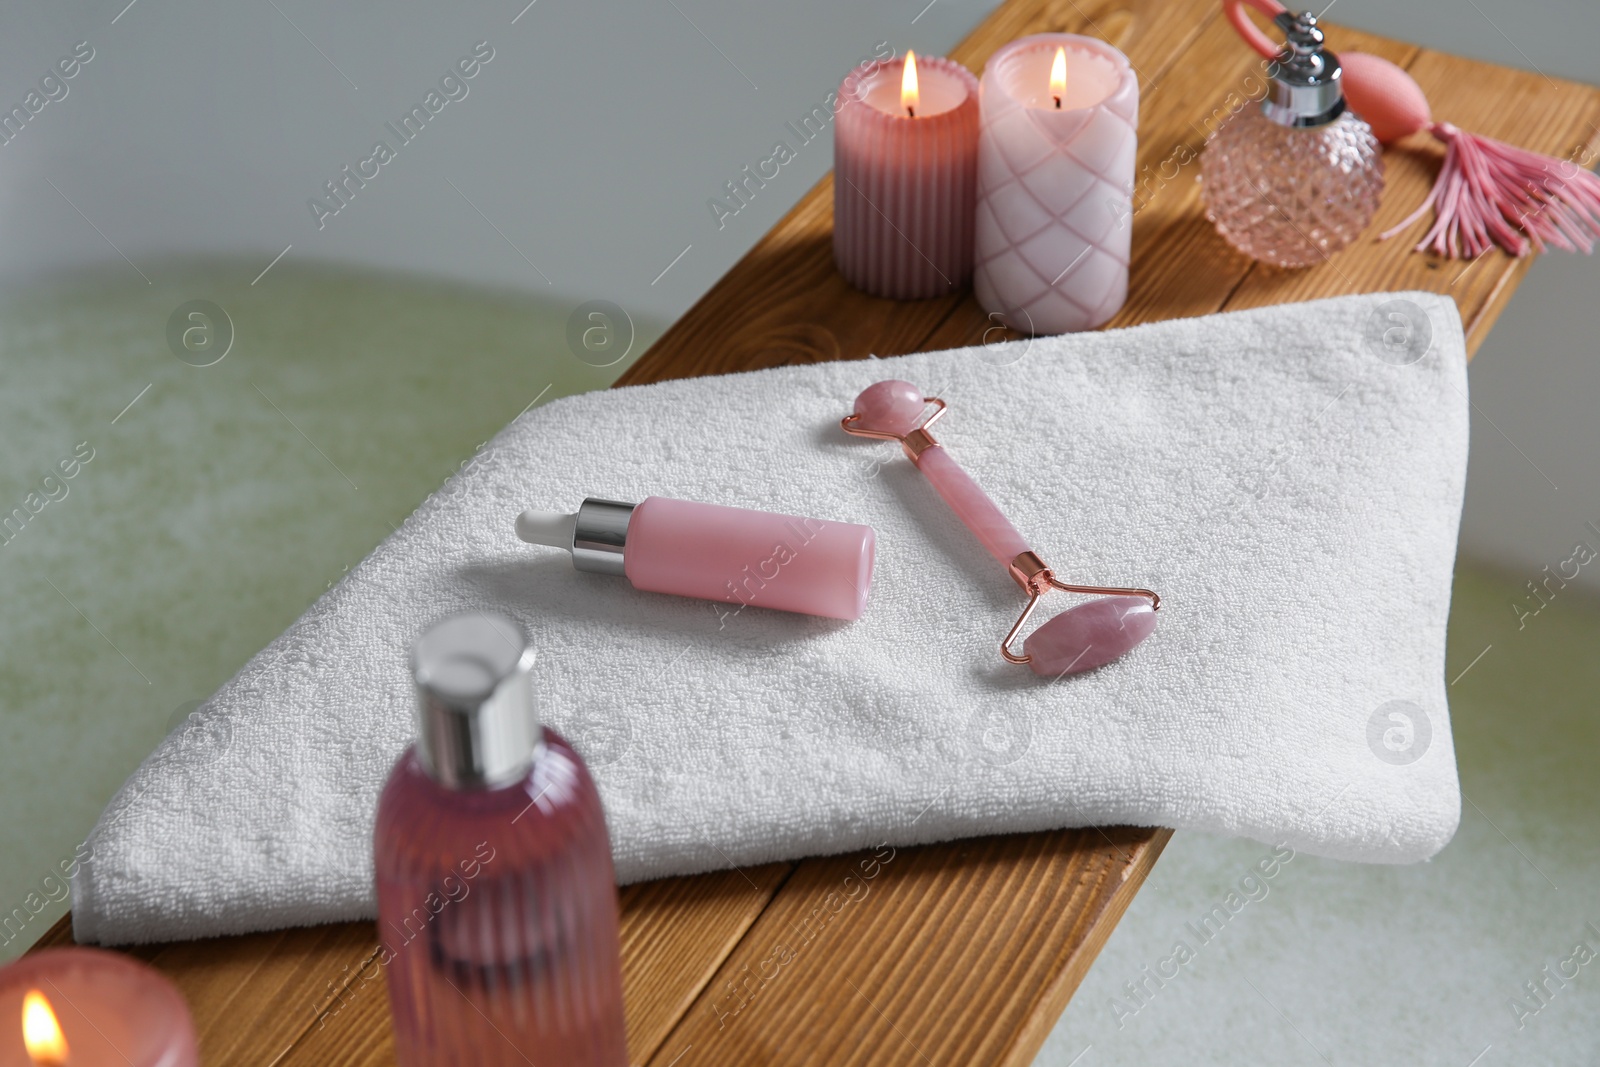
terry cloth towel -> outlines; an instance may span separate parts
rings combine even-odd
[[[1158,825],[1243,835],[1325,856],[1376,862],[1422,861],[1448,842],[1459,819],[1458,789],[1444,684],[1445,635],[1468,437],[1464,340],[1454,304],[1433,294],[1356,296],[1087,334],[866,361],[806,365],[598,392],[553,402],[516,419],[352,572],[221,689],[133,776],[97,826],[73,886],[76,937],[106,944],[189,938],[373,916],[371,833],[379,787],[413,731],[408,646],[435,619],[472,608],[506,613],[532,633],[543,718],[589,758],[606,807],[619,879],[624,882],[866,847],[1092,824]],[[879,533],[876,575],[866,616],[851,623],[640,592],[621,578],[575,572],[565,553],[519,542],[513,519],[525,507],[573,509],[588,494],[630,500],[659,495],[868,524]],[[1022,605],[1021,593],[894,445],[845,436],[838,423],[867,384],[904,377],[950,403],[938,436],[1066,581],[1150,587],[1163,596],[1157,632],[1118,663],[1052,683],[1001,659],[997,645]]]

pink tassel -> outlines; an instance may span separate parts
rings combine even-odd
[[[1436,210],[1435,222],[1416,249],[1454,258],[1475,258],[1496,244],[1519,257],[1551,245],[1570,251],[1591,253],[1600,235],[1600,176],[1571,162],[1543,155],[1467,132],[1449,123],[1433,123],[1427,128],[1448,146],[1444,162],[1430,194],[1412,215],[1379,237],[1384,241],[1411,226],[1432,207]]]

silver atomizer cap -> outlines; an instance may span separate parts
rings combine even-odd
[[[1336,55],[1325,48],[1324,34],[1317,24],[1317,17],[1310,12],[1296,13],[1285,11],[1273,21],[1287,36],[1283,50],[1269,66],[1270,94],[1260,105],[1268,118],[1281,125],[1293,127],[1316,127],[1334,121],[1347,109],[1341,83],[1342,69]]]
[[[454,789],[483,789],[509,785],[526,773],[544,736],[537,717],[530,674],[536,656],[520,626],[502,616],[475,612],[450,617],[429,628],[413,645],[411,664],[417,691],[417,752],[424,767],[437,782]]]

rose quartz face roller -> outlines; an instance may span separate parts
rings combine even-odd
[[[1160,597],[1147,589],[1085,586],[1062,583],[992,501],[928,431],[947,410],[943,399],[924,396],[916,386],[903,380],[887,380],[868,387],[856,399],[853,413],[840,422],[845,431],[855,435],[900,441],[906,453],[962,521],[1030,598],[1000,645],[1001,654],[1009,662],[1028,665],[1037,675],[1054,677],[1082,672],[1108,663],[1130,651],[1154,631]],[[1052,589],[1084,594],[1104,594],[1098,599],[1077,605],[1045,622],[1024,640],[1022,655],[1013,651],[1013,643],[1043,596]],[[931,416],[923,417],[929,403],[937,406]]]

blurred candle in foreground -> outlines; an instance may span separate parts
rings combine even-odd
[[[909,51],[904,60],[870,61],[850,72],[839,89],[835,129],[834,258],[848,283],[873,295],[901,299],[932,298],[961,290],[971,279],[978,113],[976,78],[962,66],[944,58],[917,57]]]
[[[1131,201],[1137,143],[1138,82],[1125,56],[1103,40],[1068,34],[1043,34],[1022,38],[998,50],[987,63],[981,83],[974,287],[980,305],[1004,324],[1023,333],[1058,333],[1096,328],[1113,316],[1126,300],[1132,216]]]
[[[0,1067],[199,1067],[196,1039],[188,1009],[176,986],[151,968],[125,955],[89,948],[69,948],[35,952],[0,970]]]

